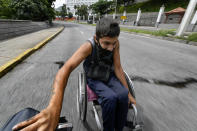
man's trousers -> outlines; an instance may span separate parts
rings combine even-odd
[[[114,131],[114,130],[118,131],[122,131],[127,119],[128,105],[128,89],[123,86],[117,78],[114,73],[112,73],[109,78],[108,82],[102,82],[102,81],[89,78],[87,78],[87,81],[88,85],[98,97],[98,101],[102,108],[102,114],[104,131]]]

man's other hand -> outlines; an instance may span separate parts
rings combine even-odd
[[[129,102],[128,100],[129,104],[132,104],[136,105],[136,101],[130,93],[128,94]]]

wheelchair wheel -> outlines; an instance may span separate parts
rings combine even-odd
[[[79,118],[83,121],[87,120],[86,119],[87,107],[87,87],[86,89],[87,84],[85,74],[84,72],[80,72],[78,78],[78,85],[77,96],[78,102],[77,100],[79,111]]]

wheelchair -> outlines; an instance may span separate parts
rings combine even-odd
[[[79,119],[84,122],[86,121],[87,110],[88,106],[88,102],[91,104],[93,109],[94,115],[96,122],[97,126],[99,130],[100,131],[102,130],[101,117],[99,117],[98,108],[97,110],[96,106],[100,106],[97,100],[98,97],[96,95],[88,86],[87,84],[86,77],[84,70],[83,71],[78,73],[78,81],[77,98],[78,109],[79,115]],[[143,126],[138,123],[137,120],[137,116],[138,114],[136,106],[134,104],[130,104],[132,105],[129,105],[129,110],[131,109],[133,113],[132,112],[132,116],[129,116],[132,120],[131,130],[134,131],[143,131]],[[129,91],[134,98],[136,99],[134,88],[133,84],[130,78],[126,72],[124,70],[124,74],[129,88]]]

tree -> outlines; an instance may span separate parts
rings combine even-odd
[[[100,0],[99,1],[90,6],[90,7],[93,11],[93,12],[98,14],[102,16],[103,15],[108,13],[114,9],[114,6],[112,9],[112,5],[114,5],[113,2],[114,1]]]
[[[59,17],[60,15],[61,17],[61,12],[59,11],[55,11],[55,15]]]
[[[68,12],[70,12],[70,8],[69,7],[67,8]]]
[[[117,0],[117,4],[120,5],[128,6],[134,3],[136,0]]]
[[[174,3],[181,1],[179,0],[151,0],[149,1],[157,2],[162,4],[169,3],[173,2]],[[180,0],[183,1],[188,2],[188,0]]]
[[[54,6],[53,2],[56,0],[0,0],[0,16],[4,16],[7,18],[22,19],[27,20],[31,20],[40,21],[49,20],[51,23],[52,21],[52,19],[55,18],[55,11],[53,6]]]
[[[12,0],[0,0],[0,18],[10,19],[13,18],[14,14],[13,16],[14,12],[13,8],[11,8]]]
[[[77,5],[74,5],[74,9],[76,10],[77,9]]]
[[[87,16],[88,12],[88,6],[83,4],[84,5],[79,6],[78,4],[76,7],[77,11],[76,12],[77,15],[82,16]]]
[[[67,14],[67,9],[65,4],[63,4],[62,8],[61,13],[60,13],[62,18],[64,19]]]
[[[68,14],[69,19],[70,18],[74,17],[73,16],[73,15],[70,11]]]

